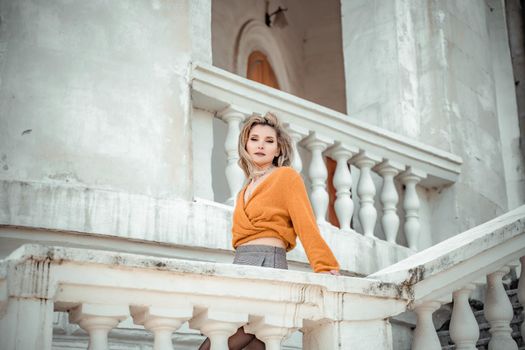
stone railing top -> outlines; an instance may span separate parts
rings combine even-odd
[[[186,250],[182,256],[189,256],[188,251],[193,251],[192,258],[209,261],[231,261],[232,256],[231,233],[231,223],[232,207],[205,200],[186,201],[179,199],[166,199],[137,194],[119,192],[74,185],[65,186],[60,184],[0,180],[0,226],[36,228],[66,233],[67,243],[77,243],[81,240],[88,243],[91,248],[105,244],[102,239],[114,237],[120,240],[115,249],[126,252],[161,255],[160,242],[168,251],[164,250],[164,256],[171,257],[176,256],[171,249]],[[363,276],[383,268],[412,254],[408,248],[363,236],[354,232],[342,232],[329,224],[321,227],[323,236],[334,252],[342,269]],[[288,253],[288,260],[292,263],[297,263],[306,268],[308,261],[303,249],[299,246]],[[124,243],[141,243],[140,250],[132,249]],[[38,235],[30,233],[26,239],[39,239]]]
[[[210,263],[95,250],[30,244],[22,246],[5,259],[0,261],[0,314],[4,311],[10,297],[40,300],[53,300],[55,311],[69,310],[81,304],[118,305],[132,308],[154,306],[158,308],[185,308],[194,318],[206,310],[222,314],[242,314],[244,320],[248,317],[263,317],[293,323],[293,327],[315,327],[316,322],[324,323],[328,320],[381,320],[403,312],[411,302],[411,289],[364,278],[346,277],[218,263]]]
[[[395,264],[370,275],[367,277],[385,282],[408,286],[414,286],[414,298],[419,299],[432,299],[447,295],[452,291],[468,283],[477,281],[510,261],[525,255],[525,205],[524,205],[494,219],[415,254]]]
[[[281,91],[271,88],[209,65],[197,63],[193,65],[192,78],[192,99],[194,107],[216,112],[231,107],[247,113],[273,111],[279,114],[288,123],[306,130],[315,131],[334,142],[338,142],[344,145],[355,147],[393,162],[398,162],[407,167],[411,167],[428,175],[420,184],[424,186],[437,186],[455,182],[459,176],[462,159],[458,156],[413,140],[359,120],[354,119],[349,116]]]
[[[63,265],[67,263],[82,265],[91,264],[108,266],[112,268],[134,269],[169,272],[178,275],[184,274],[199,277],[219,277],[234,279],[250,280],[299,285],[311,285],[320,287],[328,292],[339,292],[385,298],[403,299],[407,300],[411,297],[408,289],[401,289],[395,284],[385,283],[372,279],[295,271],[285,271],[274,269],[250,266],[185,260],[99,250],[54,246],[46,246],[38,244],[25,244],[13,252],[5,259],[0,261],[0,280],[7,275],[8,265],[30,262]]]

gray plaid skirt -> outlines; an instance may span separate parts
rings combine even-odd
[[[265,245],[244,245],[236,248],[233,264],[247,265],[267,267],[282,269],[288,269],[288,266],[286,258],[286,250],[282,248]]]

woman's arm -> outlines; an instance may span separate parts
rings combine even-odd
[[[286,191],[288,211],[293,224],[294,230],[300,239],[310,263],[314,271],[334,274],[339,275],[339,265],[337,260],[321,235],[308,197],[304,183],[300,175],[294,171],[294,175],[290,180],[290,185]]]

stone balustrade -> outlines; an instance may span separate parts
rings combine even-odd
[[[519,258],[521,262],[521,276],[518,288],[519,302],[524,306],[525,284],[523,280],[525,265],[525,205],[508,213],[418,253],[400,262],[368,276],[386,282],[413,286],[413,302],[411,306],[417,316],[417,323],[412,346],[412,350],[439,350],[441,346],[432,321],[432,313],[444,303],[454,301],[450,325],[450,336],[455,345],[455,349],[474,350],[480,334],[478,325],[470,307],[468,300],[472,292],[481,281],[485,280],[484,316],[489,323],[491,336],[488,349],[518,350],[517,344],[511,335],[510,323],[513,317],[512,305],[502,283],[502,279],[510,270],[509,266]],[[522,324],[521,335],[525,335]]]
[[[70,322],[79,324],[89,335],[89,350],[107,349],[108,335],[119,322],[128,319],[152,333],[154,349],[173,349],[172,335],[183,323],[209,337],[215,349],[227,349],[227,339],[239,326],[258,335],[270,349],[279,349],[284,338],[299,328],[303,333],[303,349],[393,349],[389,318],[410,309],[418,315],[412,349],[441,349],[432,321],[432,313],[444,303],[454,300],[450,334],[458,349],[474,349],[480,332],[468,303],[469,296],[481,278],[486,278],[485,316],[489,323],[491,336],[489,349],[518,349],[509,326],[513,311],[502,284],[502,277],[509,272],[509,266],[519,258],[524,272],[525,250],[525,205],[506,214],[427,249],[365,278],[337,276],[245,266],[191,261],[86,249],[25,245],[0,262],[0,335],[3,349],[51,349],[53,311],[69,312]],[[524,284],[520,283],[518,289],[519,300],[523,303]]]
[[[407,141],[404,137],[356,120],[342,114],[280,91],[258,84],[215,67],[197,64],[193,67],[192,80],[193,107],[215,112],[215,116],[227,123],[225,150],[228,156],[225,174],[229,189],[229,199],[225,202],[232,205],[232,200],[242,186],[244,178],[240,169],[233,171],[238,157],[232,145],[238,140],[240,122],[254,112],[263,114],[268,111],[276,112],[285,122],[297,148],[301,147],[308,153],[309,166],[305,174],[311,186],[310,197],[315,215],[319,224],[325,224],[329,202],[327,187],[327,169],[323,157],[330,157],[338,163],[332,180],[336,193],[334,208],[341,230],[351,231],[352,217],[358,218],[363,236],[375,238],[378,214],[375,203],[379,200],[382,207],[381,224],[387,242],[395,244],[399,229],[398,205],[402,205],[404,216],[403,229],[409,249],[417,252],[421,225],[419,216],[420,202],[415,186],[432,187],[454,183],[457,179],[462,161],[459,157],[414,141]],[[297,171],[302,171],[304,162],[296,151],[293,166]],[[350,166],[359,169],[359,179],[353,191],[353,183]],[[405,188],[402,194],[397,193],[395,181]],[[383,183],[380,192],[374,177],[380,177]],[[358,204],[358,212],[354,214],[354,204]],[[401,194],[402,202],[398,202]]]
[[[38,349],[49,350],[52,346],[53,311],[69,312],[69,322],[77,324],[89,334],[89,350],[108,349],[108,335],[121,321],[129,319],[153,334],[153,345],[156,350],[173,349],[172,334],[185,323],[210,338],[214,350],[227,350],[227,338],[243,325],[246,331],[256,334],[272,350],[280,349],[281,341],[291,333],[299,329],[304,333],[303,349],[381,349],[392,344],[390,325],[387,318],[405,310],[409,301],[409,292],[396,286],[362,278],[344,277],[228,264],[208,263],[76,248],[50,247],[38,245],[25,245],[0,262],[0,335],[3,350]]]

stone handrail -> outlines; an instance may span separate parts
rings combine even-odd
[[[192,80],[192,94],[194,107],[212,111],[222,111],[229,107],[238,110],[243,113],[274,111],[284,118],[288,123],[308,132],[313,131],[329,142],[337,142],[348,147],[353,147],[379,157],[381,161],[386,160],[400,164],[405,168],[412,168],[428,175],[420,181],[422,186],[437,186],[454,183],[458,178],[462,161],[460,157],[402,136],[389,131],[361,121],[350,118],[346,115],[287,93],[251,81],[218,68],[205,64],[197,63],[193,65]]]
[[[362,234],[373,239],[378,215],[375,204],[377,190],[372,175],[373,171],[384,180],[379,199],[382,203],[383,214],[380,219],[387,242],[395,244],[400,222],[396,209],[400,198],[395,185],[395,180],[403,185],[404,233],[410,249],[417,252],[420,232],[419,212],[420,202],[415,186],[434,187],[454,183],[458,177],[462,161],[460,157],[406,138],[289,94],[252,81],[209,65],[195,64],[192,71],[192,102],[194,108],[212,112],[228,125],[224,144],[227,160],[225,174],[229,189],[229,197],[226,203],[232,204],[244,181],[244,174],[237,164],[237,141],[241,122],[250,114],[272,111],[278,114],[286,124],[295,146],[293,167],[301,173],[303,165],[296,146],[301,146],[311,155],[307,174],[311,185],[310,198],[318,223],[324,225],[329,203],[326,182],[328,175],[323,156],[331,157],[337,164],[333,178],[333,183],[337,197],[333,206],[340,228],[345,231],[351,231],[350,224],[354,215],[352,187],[359,196],[359,209],[357,213]],[[353,187],[349,164],[359,169],[359,182]]]
[[[491,326],[491,338],[489,348],[496,349],[518,349],[512,338],[509,323],[513,316],[512,307],[502,285],[502,278],[517,259],[521,260],[523,277],[525,269],[525,205],[503,215],[413,255],[406,259],[373,274],[367,277],[385,282],[409,287],[413,294],[413,302],[411,306],[417,314],[418,321],[412,349],[440,349],[439,341],[432,323],[432,313],[443,303],[449,302],[453,297],[454,307],[450,328],[451,337],[458,349],[473,349],[479,336],[479,329],[468,303],[468,297],[477,284],[486,277],[485,316]],[[522,305],[525,301],[525,278],[520,278],[519,293]]]
[[[410,298],[410,291],[397,286],[363,278],[345,277],[226,264],[209,263],[73,248],[24,245],[0,263],[0,336],[4,350],[25,349],[51,350],[53,311],[68,311],[70,322],[78,324],[89,333],[90,350],[107,349],[108,332],[120,322],[131,317],[135,324],[142,325],[154,335],[155,349],[172,349],[171,334],[188,320],[190,326],[211,338],[213,350],[227,349],[227,337],[243,325],[266,343],[268,349],[280,349],[281,340],[299,328],[304,332],[303,349],[381,349],[392,342],[390,324],[386,319],[405,310]]]

